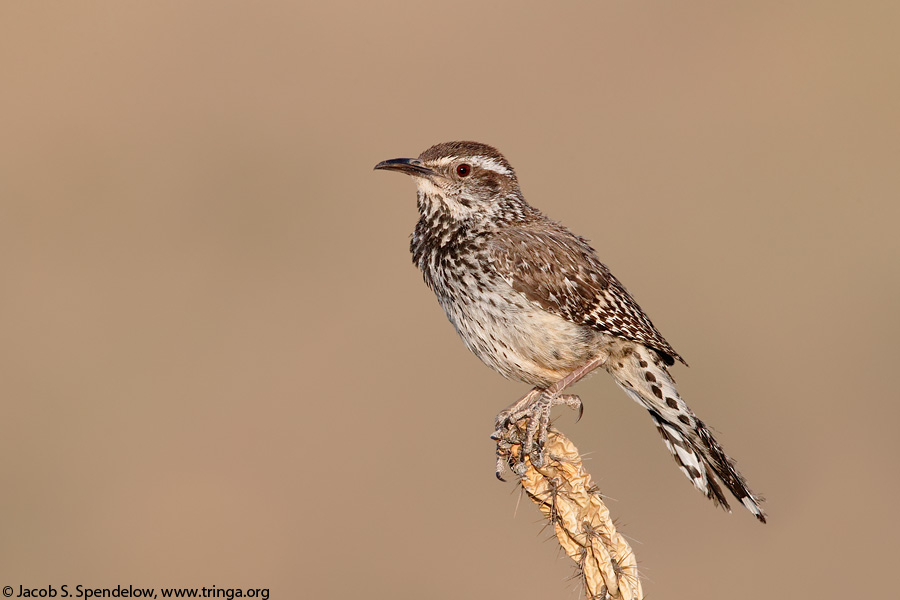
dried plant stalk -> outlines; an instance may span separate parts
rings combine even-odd
[[[629,545],[617,531],[608,510],[590,476],[584,469],[580,455],[574,444],[560,432],[550,427],[544,449],[544,466],[536,469],[528,456],[522,463],[519,457],[525,432],[525,421],[507,429],[500,447],[501,456],[514,471],[524,472],[519,477],[520,484],[554,527],[557,539],[564,551],[577,563],[587,599],[604,599],[641,600],[643,596],[634,553]]]

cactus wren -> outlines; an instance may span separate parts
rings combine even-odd
[[[513,168],[494,147],[474,142],[453,142],[434,145],[415,159],[404,158],[382,161],[374,169],[398,171],[412,176],[417,184],[417,205],[420,216],[410,243],[413,259],[466,346],[486,364],[506,377],[533,385],[531,391],[498,415],[494,439],[501,440],[512,423],[528,418],[521,456],[528,456],[537,467],[543,464],[542,450],[552,406],[563,404],[581,410],[579,397],[561,392],[596,368],[603,366],[625,392],[648,411],[671,454],[693,485],[718,505],[730,510],[717,479],[761,521],[767,520],[760,506],[762,499],[751,492],[746,481],[708,429],[681,398],[667,369],[677,360],[687,364],[658,331],[626,289],[599,259],[588,241],[551,220],[524,200]]]

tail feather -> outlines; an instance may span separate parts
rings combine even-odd
[[[696,422],[696,432],[706,451],[706,462],[712,465],[717,475],[733,495],[740,500],[742,504],[762,522],[766,523],[766,516],[761,507],[764,498],[751,492],[747,481],[737,469],[734,460],[726,454],[724,450],[703,422],[697,417]]]
[[[716,480],[712,471],[681,433],[671,425],[663,421],[661,416],[650,409],[650,414],[666,446],[675,459],[681,471],[691,480],[695,487],[714,502],[718,506],[730,511],[730,507]]]
[[[716,478],[761,522],[766,523],[766,517],[760,505],[763,499],[750,490],[746,480],[738,471],[733,460],[728,456],[707,427],[691,410],[681,398],[662,358],[654,351],[638,344],[627,346],[621,356],[612,357],[608,364],[608,369],[618,383],[631,398],[648,410],[663,440],[679,467],[697,488],[715,503],[730,512],[730,507]]]

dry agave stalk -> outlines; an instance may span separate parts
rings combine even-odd
[[[564,551],[577,564],[586,597],[592,599],[641,600],[643,596],[634,553],[629,545],[617,531],[608,510],[590,476],[584,469],[579,452],[572,442],[556,429],[550,428],[544,448],[544,466],[536,468],[527,456],[521,463],[520,454],[525,432],[525,421],[509,426],[498,451],[510,467],[524,473],[517,478],[526,493],[554,527],[557,539]]]

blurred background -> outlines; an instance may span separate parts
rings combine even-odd
[[[414,185],[405,177],[371,170],[380,159],[414,156],[436,142],[470,138],[497,146],[515,166],[527,200],[589,239],[690,365],[673,370],[686,400],[713,427],[754,488],[768,497],[769,525],[761,526],[739,506],[728,516],[693,490],[670,458],[647,415],[601,374],[575,387],[587,405],[581,423],[561,409],[556,423],[575,441],[640,561],[647,596],[660,598],[881,597],[897,559],[900,438],[897,378],[900,290],[900,49],[897,2],[525,2],[381,3],[217,2],[4,2],[0,8],[0,514],[0,585],[264,587],[276,598],[579,598],[572,562],[560,553],[534,506],[494,479],[493,417],[527,389],[491,372],[464,348],[410,261],[407,241],[416,220]]]

